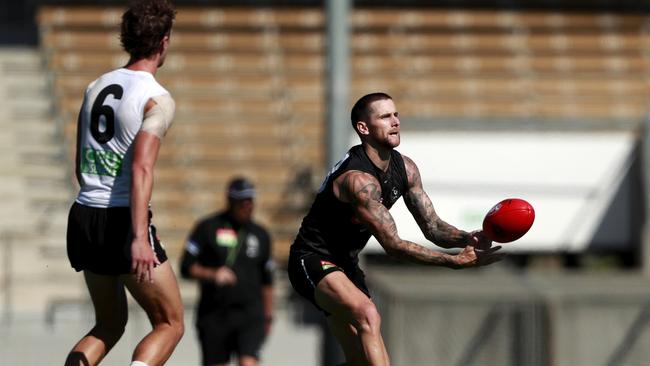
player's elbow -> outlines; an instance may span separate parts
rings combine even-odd
[[[150,164],[138,163],[134,162],[132,166],[132,171],[133,177],[152,177],[153,175],[153,166],[148,165]]]
[[[429,231],[425,231],[424,234],[425,238],[431,242],[441,247],[445,247],[446,246],[442,245],[439,244],[440,240],[439,236],[434,232]]]
[[[400,248],[399,242],[387,241],[385,242],[380,242],[380,243],[384,249],[387,255],[394,257],[401,258],[403,253],[403,252]]]
[[[392,256],[396,256],[399,252],[399,251],[392,247],[391,247],[384,245],[383,248],[387,255]]]

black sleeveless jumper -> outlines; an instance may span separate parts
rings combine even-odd
[[[403,159],[399,152],[392,150],[388,170],[384,172],[373,164],[361,145],[356,145],[350,149],[344,158],[336,164],[323,183],[308,213],[304,219],[291,249],[294,254],[301,254],[314,253],[329,259],[341,267],[356,266],[358,262],[358,255],[368,241],[371,235],[367,228],[356,219],[352,205],[341,201],[333,193],[333,182],[344,173],[352,170],[365,172],[374,176],[381,185],[381,202],[388,210],[408,190],[408,183],[406,171]]]

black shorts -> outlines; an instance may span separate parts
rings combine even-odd
[[[235,353],[240,356],[251,356],[259,360],[259,353],[265,339],[265,320],[263,314],[251,314],[245,311],[230,311],[223,313],[214,313],[200,316],[197,320],[197,332],[201,346],[203,365],[225,364],[229,361],[231,354]]]
[[[71,266],[77,271],[87,270],[96,274],[105,275],[118,275],[131,273],[131,253],[130,249],[133,238],[130,209],[129,207],[120,207],[98,208],[86,206],[75,202],[70,209],[68,220],[67,235],[67,253]],[[157,236],[155,227],[149,224],[149,240],[161,264],[167,260],[166,254]],[[152,215],[150,211],[149,216],[150,221]]]
[[[315,296],[315,289],[319,282],[328,274],[337,271],[343,272],[353,284],[370,298],[370,294],[365,281],[365,274],[358,266],[340,267],[334,261],[330,259],[315,253],[304,253],[292,250],[290,253],[288,264],[288,275],[291,283],[296,292],[308,300],[313,304],[321,311],[328,315],[330,314],[323,309],[316,303]]]

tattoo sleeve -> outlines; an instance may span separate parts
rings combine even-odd
[[[423,189],[419,171],[416,165],[408,157],[404,157],[407,173],[409,185],[409,189],[404,198],[407,207],[418,224],[425,237],[437,245],[446,248],[463,248],[470,240],[470,234],[451,225],[442,220],[436,213],[429,197]]]
[[[360,172],[348,174],[342,178],[340,194],[343,199],[351,203],[355,209],[358,219],[363,222],[389,255],[402,259],[419,263],[451,266],[455,264],[452,255],[433,250],[409,241],[403,240],[399,237],[395,223],[387,208],[380,203],[381,189],[375,178],[365,173]]]

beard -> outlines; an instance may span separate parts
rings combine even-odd
[[[394,148],[400,145],[401,139],[401,137],[399,133],[395,135],[388,135],[388,137],[385,141],[384,143],[386,147]]]
[[[387,137],[375,138],[369,138],[365,140],[369,145],[373,146],[378,149],[385,150],[391,150],[395,148],[400,145],[400,135],[399,134],[395,135],[388,135]]]

